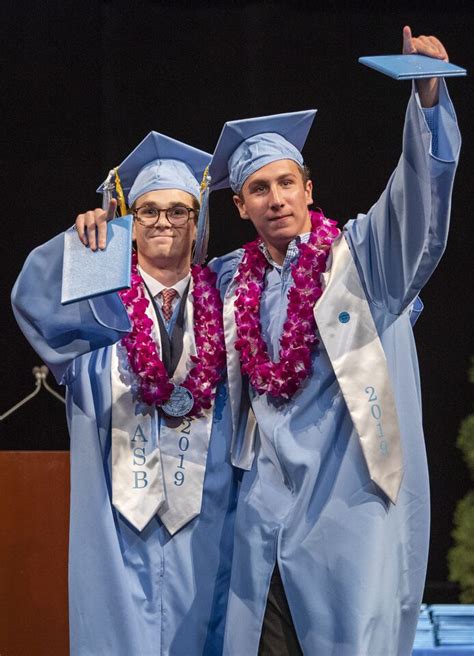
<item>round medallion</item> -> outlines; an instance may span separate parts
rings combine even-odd
[[[172,417],[182,417],[187,415],[193,407],[194,403],[194,399],[192,393],[187,388],[177,385],[175,385],[169,399],[161,406],[163,411],[168,415]]]

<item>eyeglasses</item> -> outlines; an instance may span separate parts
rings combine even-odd
[[[193,208],[178,205],[164,209],[149,205],[144,205],[133,210],[133,214],[139,223],[146,227],[154,227],[159,221],[161,216],[161,212],[165,213],[167,219],[171,225],[178,226],[182,226],[186,224],[191,217],[191,213],[197,214],[197,211]]]

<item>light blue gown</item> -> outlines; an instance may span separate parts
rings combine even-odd
[[[410,654],[424,585],[429,541],[429,485],[422,425],[419,375],[411,322],[416,296],[431,275],[445,247],[449,220],[451,192],[460,143],[454,111],[443,85],[439,108],[425,112],[437,121],[437,156],[431,154],[431,133],[414,93],[408,106],[401,159],[381,198],[367,213],[348,223],[344,234],[354,258],[386,354],[400,421],[405,473],[397,505],[393,505],[370,479],[360,444],[323,344],[314,353],[312,374],[290,402],[277,402],[249,391],[258,424],[257,449],[252,469],[244,473],[238,503],[233,563],[224,648],[228,656],[256,656],[273,566],[278,564],[299,641],[306,656],[406,656]],[[262,331],[272,357],[277,357],[279,339],[286,314],[288,289],[291,284],[290,264],[297,258],[296,240],[290,244],[283,267],[269,265],[261,305]],[[239,251],[212,262],[224,291],[243,253]]]
[[[71,441],[71,494],[69,572],[71,656],[187,656],[196,655],[217,656],[222,653],[223,631],[229,584],[238,473],[230,464],[231,419],[225,384],[219,386],[208,455],[201,514],[171,537],[156,515],[141,534],[124,520],[111,504],[111,477],[110,464],[111,442],[111,346],[129,331],[129,320],[118,295],[112,294],[65,306],[60,305],[62,266],[63,234],[30,253],[13,291],[13,305],[20,327],[31,344],[67,390],[67,415]]]

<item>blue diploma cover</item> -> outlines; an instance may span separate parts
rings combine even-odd
[[[422,55],[410,54],[408,55],[392,55],[359,57],[359,62],[397,80],[405,80],[438,77],[443,77],[464,76],[468,73],[465,69],[448,62],[438,59]]]
[[[61,303],[66,304],[130,287],[131,272],[132,234],[133,217],[129,215],[109,221],[107,228],[107,244],[105,249],[93,251],[81,242],[74,227],[64,233],[64,250]]]

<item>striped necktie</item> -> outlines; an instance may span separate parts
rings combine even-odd
[[[162,302],[162,311],[164,318],[167,323],[169,322],[172,316],[173,312],[172,303],[174,299],[179,293],[173,288],[166,288],[161,292]]]

